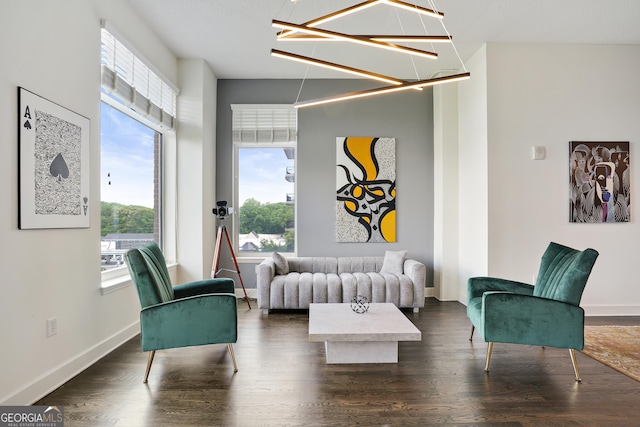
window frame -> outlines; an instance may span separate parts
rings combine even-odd
[[[297,166],[297,152],[298,112],[293,104],[231,104],[232,116],[232,132],[231,141],[233,146],[232,153],[232,207],[238,211],[232,217],[232,244],[240,262],[250,260],[261,260],[271,255],[273,252],[240,252],[239,225],[239,167],[239,151],[243,148],[293,148],[295,154],[293,159],[294,171]],[[298,244],[297,221],[297,181],[294,177],[293,186],[294,190],[294,252],[282,252],[286,256],[296,256]]]
[[[137,121],[160,135],[157,164],[158,174],[157,202],[160,212],[158,215],[158,244],[162,249],[164,240],[164,186],[164,178],[165,134],[166,130],[162,126],[151,121],[142,116],[135,111],[127,107],[108,94],[101,92],[101,97],[100,101],[117,110],[132,119]],[[125,264],[121,266],[106,270],[101,272],[101,286],[104,294],[130,283],[129,272]],[[100,176],[100,187],[102,184],[102,170]],[[102,134],[102,122],[100,133]],[[102,144],[99,149],[102,151]]]

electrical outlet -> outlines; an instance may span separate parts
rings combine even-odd
[[[57,334],[58,327],[57,326],[57,318],[54,317],[47,320],[47,337],[50,337]]]

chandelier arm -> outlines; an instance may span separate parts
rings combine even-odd
[[[368,0],[361,3],[342,9],[306,22],[302,24],[304,26],[313,27],[320,24],[348,15],[375,5],[381,2],[381,0]],[[278,37],[285,37],[295,32],[295,30],[284,30],[278,33]]]
[[[434,9],[425,8],[414,4],[409,3],[399,0],[379,0],[379,1],[390,5],[395,7],[404,9],[413,12],[439,19],[443,19],[445,14]]]
[[[436,59],[438,55],[436,53],[408,47],[405,47],[391,43],[377,41],[332,31],[317,29],[299,25],[277,20],[272,20],[272,27],[297,30],[309,34],[335,38],[341,40],[395,51],[403,53],[425,57],[432,59]]]
[[[348,73],[389,83],[395,85],[401,85],[408,82],[381,74],[355,68],[346,66],[339,64],[321,60],[283,51],[272,49],[271,51],[271,55],[280,58],[292,60],[310,65],[314,65],[334,70]]]
[[[301,108],[341,101],[350,99],[354,99],[406,90],[410,89],[427,87],[450,82],[465,80],[470,78],[470,72],[428,79],[404,84],[400,86],[387,86],[378,88],[352,92],[323,98],[319,98],[305,101],[296,102],[294,105],[295,108]]]
[[[353,36],[377,41],[393,43],[419,43],[423,42],[430,43],[450,43],[452,38],[452,37],[444,35],[383,35],[359,34]],[[285,36],[279,36],[277,41],[340,41],[335,38],[317,35],[305,34],[294,34],[292,33]]]

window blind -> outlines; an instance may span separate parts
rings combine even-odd
[[[101,85],[104,90],[144,117],[169,129],[173,128],[176,114],[176,99],[177,91],[148,66],[141,58],[137,56],[121,41],[107,29],[103,27],[101,31]]]
[[[265,105],[243,104],[231,104],[232,112],[232,137],[234,143],[279,143],[296,142],[297,138],[297,110],[291,105]]]

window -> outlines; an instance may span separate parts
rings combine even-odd
[[[161,194],[163,132],[173,127],[175,112],[177,90],[164,79],[121,37],[104,22],[101,37],[101,79],[102,83],[101,108],[101,271],[112,270],[124,266],[124,254],[128,249],[141,246],[153,241],[161,244],[162,206]]]
[[[101,105],[101,266],[103,271],[123,266],[123,255],[128,249],[141,246],[153,241],[160,243],[161,194],[160,185],[162,134],[103,101]]]
[[[236,169],[234,188],[234,206],[238,206],[236,233],[237,250],[240,256],[249,256],[273,251],[295,253],[295,157],[297,126],[296,109],[289,105],[232,105],[233,119],[234,164]]]

